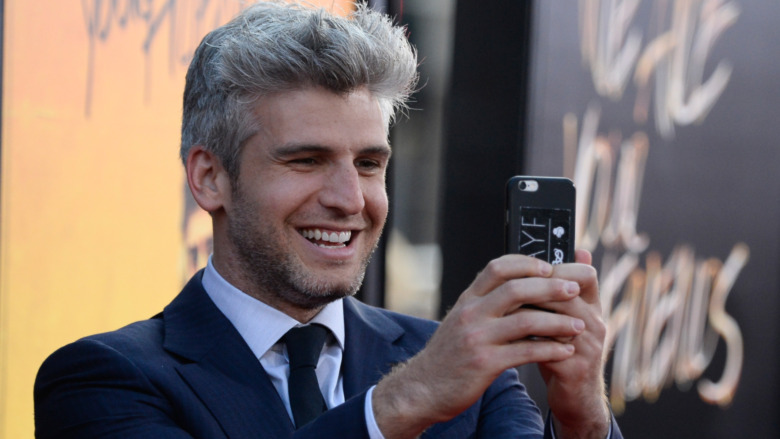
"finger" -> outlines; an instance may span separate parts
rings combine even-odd
[[[548,336],[532,335],[527,338],[533,340],[548,338],[558,342],[567,343],[571,343],[575,336],[556,336],[558,335]],[[523,310],[534,310],[543,312],[549,314],[555,314],[559,312],[553,310],[536,305],[524,305],[521,309],[515,312]],[[568,315],[577,318],[571,314],[563,314]],[[578,329],[579,329],[579,326],[574,326]],[[554,303],[559,303],[557,302],[551,302]],[[587,322],[586,325],[587,328]]]
[[[593,311],[588,309],[589,305],[582,300],[575,297],[574,299],[566,301],[561,301],[559,300],[534,304],[533,307],[547,312],[553,314],[561,314],[582,319]]]
[[[592,265],[592,255],[589,251],[582,249],[576,249],[575,252],[575,262],[584,264],[588,265]]]
[[[561,264],[553,266],[553,272],[551,277],[561,278],[579,282],[581,284],[589,282],[595,282],[597,278],[597,271],[590,265],[579,263],[569,263],[565,264]]]
[[[510,280],[528,277],[549,277],[553,271],[552,266],[547,262],[534,258],[523,255],[511,254],[492,260],[478,275],[466,291],[471,294],[478,296],[484,296],[502,284]]]
[[[599,352],[603,347],[603,343],[606,336],[606,325],[603,318],[599,304],[590,304],[584,301],[580,296],[576,298],[565,302],[558,301],[540,305],[550,310],[549,314],[554,315],[566,316],[581,320],[585,325],[584,330],[571,342],[576,345],[579,353],[583,343],[597,342]],[[585,352],[591,350],[586,347]],[[560,342],[566,339],[559,339]]]
[[[590,265],[578,263],[572,263],[568,264],[562,264],[554,266],[552,277],[564,279],[577,283],[580,287],[580,295],[587,303],[597,303],[599,300],[597,271]]]
[[[586,325],[583,320],[562,314],[556,314],[540,310],[528,308],[522,308],[516,312],[497,320],[491,328],[497,343],[513,343],[533,337],[541,337],[554,339],[567,340],[580,334],[584,331]]]
[[[519,366],[532,363],[552,363],[562,361],[571,358],[575,351],[574,345],[569,343],[561,343],[550,340],[522,340],[515,343],[505,345],[500,347],[496,351],[504,361],[504,365],[506,368]]]
[[[588,329],[601,326],[603,323],[603,317],[600,302],[593,303],[589,303],[580,296],[568,301],[557,301],[542,303],[535,305],[539,308],[552,313],[564,315],[579,319],[585,322]]]
[[[548,371],[557,375],[564,376],[575,371],[584,372],[590,368],[599,370],[601,368],[603,356],[603,338],[600,338],[598,334],[586,329],[582,334],[575,336],[570,343],[575,347],[575,353],[578,360],[577,364],[568,363],[548,364],[543,365]]]
[[[510,280],[499,286],[484,297],[483,305],[485,313],[492,316],[499,317],[513,312],[524,305],[533,305],[557,301],[565,301],[570,300],[579,294],[580,288],[578,283],[558,278],[550,278],[530,277],[532,278],[516,279]]]

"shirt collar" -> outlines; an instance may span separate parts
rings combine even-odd
[[[226,316],[249,346],[257,358],[261,357],[278,342],[281,337],[290,329],[296,326],[301,326],[301,323],[284,313],[252,297],[233,286],[216,271],[210,256],[202,278],[202,285],[211,299],[222,313]],[[344,325],[343,298],[327,304],[309,323],[317,323],[327,327],[335,338],[339,346],[343,351],[345,334]]]

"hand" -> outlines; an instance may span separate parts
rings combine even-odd
[[[580,295],[571,300],[544,303],[539,306],[554,312],[579,319],[585,323],[585,329],[570,341],[574,348],[574,354],[560,361],[539,362],[540,371],[547,386],[548,402],[553,415],[557,436],[561,438],[576,437],[587,437],[606,438],[609,429],[610,413],[606,401],[603,373],[603,350],[606,333],[606,327],[603,321],[596,272],[590,265],[592,256],[586,251],[578,251],[576,256],[577,264],[566,264],[555,266],[552,277],[577,282],[580,287]]]
[[[580,292],[580,281],[587,281],[584,268],[563,270],[573,281],[554,275],[553,267],[545,262],[522,255],[507,255],[490,262],[458,300],[424,350],[405,364],[398,367],[379,383],[374,391],[372,402],[378,426],[387,438],[416,436],[433,423],[449,420],[471,406],[504,370],[528,363],[562,364],[575,355],[578,335],[587,327],[585,320],[564,313],[551,313],[534,309],[520,308],[526,304],[550,304],[556,307],[576,299]],[[530,340],[531,335],[544,338]],[[565,372],[557,368],[554,375]]]

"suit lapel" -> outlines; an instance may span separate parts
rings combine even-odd
[[[378,310],[370,307],[352,298],[346,298],[344,302],[345,328],[345,350],[342,364],[345,398],[348,399],[364,391],[369,387],[377,383],[394,365],[407,359],[415,353],[402,344],[404,333],[403,328]]]
[[[237,438],[263,433],[275,436],[290,436],[294,429],[281,400],[267,375],[257,359],[232,325],[212,302],[201,285],[199,272],[185,287],[182,292],[164,311],[165,333],[164,347],[171,352],[186,359],[177,368],[179,373],[219,423],[228,437]]]

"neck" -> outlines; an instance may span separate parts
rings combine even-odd
[[[212,262],[217,272],[221,276],[229,283],[242,292],[286,314],[301,323],[307,323],[313,319],[327,304],[320,305],[313,307],[300,306],[285,300],[281,295],[265,289],[242,271],[233,268],[240,266],[238,261],[232,260],[228,255],[218,255],[216,249],[215,250]]]

